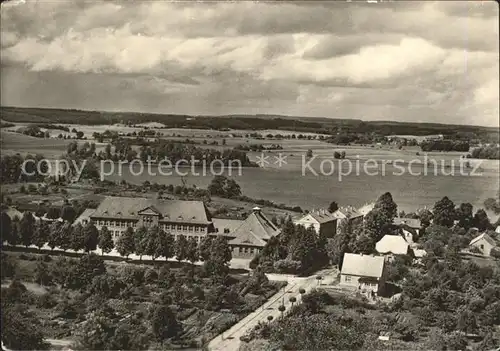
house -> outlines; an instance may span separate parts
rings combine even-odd
[[[398,235],[385,235],[381,240],[376,243],[376,251],[381,254],[405,255],[409,254],[410,245],[402,236]]]
[[[351,206],[346,206],[348,207],[342,207],[333,213],[333,215],[337,220],[337,227],[339,226],[342,221],[343,220],[347,220],[352,224],[362,224],[363,222],[364,214],[359,212],[358,211],[358,210]]]
[[[294,221],[294,225],[301,225],[306,228],[313,227],[317,234],[321,233],[328,237],[332,237],[335,235],[337,227],[337,217],[333,214],[326,210],[322,209],[323,210],[314,210],[298,219]]]
[[[13,207],[8,207],[7,209],[2,211],[3,212],[8,215],[12,222],[16,217],[18,221],[19,220],[23,217],[23,212],[20,211]]]
[[[251,258],[261,250],[269,239],[276,236],[280,233],[280,230],[264,215],[259,207],[255,207],[252,212],[240,226],[231,233],[228,243],[231,248],[233,258]]]
[[[386,272],[385,258],[381,256],[366,255],[360,254],[346,253],[344,256],[341,273],[340,285],[366,292],[371,292],[379,294],[385,290]]]
[[[490,256],[491,252],[491,250],[497,246],[497,244],[493,238],[492,238],[488,234],[484,233],[471,240],[471,241],[469,245],[469,249],[476,248],[480,251],[482,255],[486,256]]]
[[[91,220],[91,216],[95,211],[95,209],[85,209],[83,213],[74,221],[73,225],[75,225],[79,223],[83,226],[87,225]]]
[[[375,205],[375,202],[371,202],[373,203],[368,203],[364,205],[358,209],[357,208],[357,212],[363,216],[365,216],[370,212],[372,211]]]
[[[99,230],[105,226],[110,230],[114,239],[116,239],[129,227],[133,228],[158,226],[163,230],[170,233],[177,239],[178,236],[195,237],[198,242],[204,237],[208,235],[214,231],[210,213],[202,201],[164,200],[160,199],[117,197],[105,197],[98,207],[89,217]]]
[[[412,247],[411,249],[413,253],[413,256],[418,260],[422,258],[427,255],[427,252],[423,249],[418,248],[416,247]]]
[[[407,241],[411,242],[413,241],[413,237],[419,237],[422,224],[421,226],[421,222],[419,219],[407,218],[403,218],[398,217],[394,218],[393,223],[395,226],[399,226],[402,230],[404,235],[407,240]]]
[[[222,235],[230,237],[231,237],[233,232],[243,224],[243,220],[234,219],[230,219],[212,218],[212,222],[214,227],[215,232],[211,234],[214,235]]]

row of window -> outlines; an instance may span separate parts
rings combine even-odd
[[[259,251],[259,249],[251,247],[238,247],[238,253],[249,253],[253,254],[254,253],[258,253]]]
[[[102,220],[98,220],[97,223],[98,226],[115,227],[119,227],[124,228],[131,227],[135,228],[137,226],[137,222],[127,221],[118,221]]]
[[[366,282],[368,283],[364,283],[365,287],[377,288],[376,287],[378,286],[377,283],[370,283]],[[344,281],[347,282],[351,282],[352,278],[351,276],[347,275],[344,276]]]
[[[186,232],[197,233],[199,232],[204,233],[205,231],[205,227],[188,225],[172,224],[164,224],[159,226],[165,231],[175,231],[179,232],[181,231]]]
[[[195,233],[205,233],[206,231],[205,227],[200,226],[173,224],[160,224],[160,228],[166,231],[179,231]],[[98,226],[114,227],[118,227],[125,228],[130,227],[137,228],[137,222],[125,221],[102,220],[98,220],[97,223]],[[146,226],[151,223],[152,220],[146,218],[144,223]]]

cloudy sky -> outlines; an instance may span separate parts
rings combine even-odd
[[[55,107],[118,111],[136,111],[191,114],[252,114],[261,113],[378,120],[419,121],[499,126],[499,57],[498,6],[494,1],[432,2],[427,1],[363,3],[348,2],[270,3],[244,1],[239,3],[217,2],[208,3],[145,1],[130,2],[96,1],[24,1],[1,3],[1,105]]]

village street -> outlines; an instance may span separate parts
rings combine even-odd
[[[333,270],[325,270],[308,277],[298,277],[286,275],[272,274],[267,275],[270,280],[274,280],[287,281],[289,284],[268,299],[263,305],[226,331],[214,338],[208,345],[209,350],[214,351],[218,350],[223,351],[234,351],[238,350],[241,342],[240,337],[244,335],[258,324],[259,322],[268,323],[267,316],[273,316],[273,321],[281,317],[281,313],[278,309],[279,305],[284,305],[286,309],[284,315],[291,308],[292,304],[289,300],[290,297],[295,297],[297,301],[295,303],[301,303],[301,295],[299,290],[303,288],[307,294],[313,289],[318,286],[319,282],[316,278],[319,275],[323,277],[328,277],[333,274]]]

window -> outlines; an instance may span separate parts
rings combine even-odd
[[[182,230],[182,226],[181,225],[177,225],[176,227],[177,231],[181,231]]]
[[[110,222],[109,221],[105,221],[105,225],[108,226],[110,225]]]
[[[111,226],[115,226],[115,221],[111,221],[110,224]]]
[[[188,226],[186,225],[183,226],[183,231],[188,231]]]
[[[254,248],[250,248],[249,251],[249,252],[253,254],[254,252]]]
[[[351,282],[351,276],[347,275],[346,274],[344,281],[347,282]]]
[[[242,247],[238,247],[239,254],[240,253],[242,253]]]
[[[195,232],[199,232],[199,227],[198,226],[194,226],[194,228]]]

